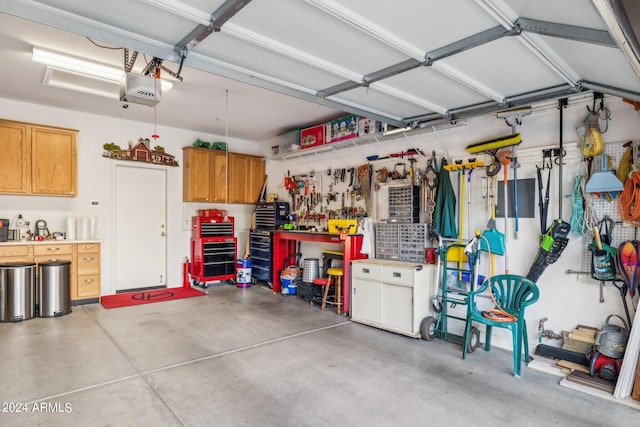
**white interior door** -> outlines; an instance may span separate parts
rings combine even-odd
[[[166,286],[166,204],[167,174],[165,169],[135,166],[116,165],[115,226],[115,275],[115,290],[119,291],[128,289]]]

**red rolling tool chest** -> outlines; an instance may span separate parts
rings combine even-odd
[[[233,284],[236,277],[236,264],[237,240],[234,236],[234,218],[226,216],[224,211],[213,209],[199,210],[199,215],[192,217],[191,255],[190,272],[193,285],[207,288],[210,281],[218,281],[227,280]]]

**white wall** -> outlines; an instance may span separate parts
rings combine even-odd
[[[153,133],[153,124],[136,122],[23,103],[0,98],[0,118],[75,129],[79,130],[78,139],[78,196],[74,198],[0,195],[0,217],[12,219],[18,212],[31,222],[32,229],[36,219],[46,219],[50,231],[65,231],[65,217],[94,217],[98,219],[98,236],[102,243],[102,294],[107,295],[115,292],[112,244],[114,166],[117,161],[102,157],[103,143],[112,142],[125,147],[130,140],[135,142],[140,137],[147,137]],[[201,208],[227,208],[224,204],[182,203],[182,147],[189,146],[198,138],[205,140],[220,140],[220,136],[208,135],[186,130],[159,126],[157,131],[160,136],[157,143],[165,148],[167,153],[175,155],[181,167],[166,167],[168,172],[167,277],[168,286],[180,286],[182,282],[182,262],[189,254],[190,229],[184,227],[184,220],[189,220]],[[238,241],[238,254],[242,257],[253,210],[252,205],[228,205],[229,215],[234,216]],[[258,144],[252,142],[229,139],[228,143],[230,151],[252,154],[259,154]],[[93,200],[99,201],[99,207],[90,206]]]
[[[99,236],[103,243],[103,295],[114,293],[112,254],[112,194],[114,161],[102,157],[102,144],[113,141],[121,145],[152,133],[152,125],[17,102],[0,98],[0,118],[78,129],[78,155],[79,163],[78,198],[0,195],[0,217],[9,218],[20,212],[29,220],[46,219],[51,231],[64,231],[64,219],[69,216],[98,218]],[[453,160],[471,158],[463,149],[469,144],[510,134],[511,129],[493,115],[470,119],[465,126],[408,137],[286,160],[267,160],[268,193],[279,193],[282,200],[290,200],[282,184],[287,170],[294,174],[357,166],[366,162],[366,156],[376,154],[381,156],[411,148],[419,148],[428,154],[435,149],[439,161],[443,155]],[[579,282],[576,276],[565,274],[566,269],[581,270],[583,239],[572,235],[569,245],[558,262],[548,268],[538,282],[541,292],[541,300],[529,310],[527,317],[532,343],[534,345],[539,318],[548,317],[545,327],[555,331],[570,330],[578,324],[601,326],[608,313],[624,314],[618,291],[610,284],[605,287],[605,304],[598,303],[598,284]],[[182,172],[180,168],[168,168],[168,282],[171,287],[181,285],[181,263],[189,253],[189,231],[183,227],[184,220],[194,215],[199,208],[225,208],[225,205],[182,203]],[[518,129],[524,139],[518,151],[522,167],[518,170],[519,178],[535,177],[535,165],[542,161],[541,147],[558,146],[558,109],[551,105],[548,109],[535,110]],[[507,244],[510,272],[526,275],[538,245],[538,217],[531,219],[520,219],[520,232],[517,241],[513,235],[513,219],[510,220]],[[568,222],[571,214],[571,201],[567,196],[571,194],[578,162],[575,152],[576,128],[584,118],[588,102],[570,106],[565,110],[564,141],[569,157],[563,171],[563,219]],[[616,98],[606,98],[612,113],[609,131],[602,136],[606,144],[637,138],[640,134],[640,119],[632,107]],[[159,143],[182,164],[182,147],[190,145],[196,138],[211,139],[216,137],[180,129],[159,127]],[[482,206],[481,171],[472,178],[470,226],[466,230],[484,229],[489,215]],[[236,220],[239,255],[243,254],[253,206],[247,205],[228,205],[229,212]],[[257,143],[229,139],[230,151],[270,156],[271,144],[260,147]],[[552,180],[549,222],[558,216],[558,170],[556,166]],[[322,247],[304,244],[305,256],[317,257]],[[393,169],[395,160],[372,162],[375,169],[385,166]],[[510,348],[508,337],[497,335],[495,343]],[[495,271],[503,272],[504,258],[498,257]],[[327,192],[329,179],[325,178],[317,191]],[[417,167],[424,168],[427,158],[420,158]],[[504,221],[497,219],[498,230],[504,230]],[[92,199],[101,202],[98,207],[91,207]],[[339,203],[330,205],[331,210],[339,207]],[[451,179],[456,184],[456,176],[452,173]]]
[[[470,144],[508,135],[512,132],[503,120],[491,115],[468,120],[466,125],[446,130],[388,140],[311,155],[268,161],[269,193],[280,193],[281,200],[290,200],[282,185],[287,169],[293,174],[302,174],[311,170],[322,171],[330,167],[345,168],[367,163],[366,157],[375,154],[382,156],[412,148],[419,148],[428,155],[435,149],[438,161],[444,156],[451,160],[467,160],[472,157],[463,148]],[[615,313],[625,316],[619,292],[609,283],[605,288],[605,303],[599,303],[598,283],[579,282],[576,275],[565,274],[567,269],[582,270],[583,237],[570,235],[570,242],[559,261],[549,267],[538,281],[541,294],[539,301],[528,310],[527,318],[531,344],[537,344],[537,329],[539,320],[544,317],[549,318],[544,327],[558,333],[562,330],[571,330],[578,324],[601,326],[608,314]],[[534,108],[532,115],[524,117],[523,124],[517,128],[523,140],[517,151],[521,166],[518,170],[518,178],[536,178],[536,164],[542,165],[542,147],[559,147],[559,112],[556,103],[550,103],[548,107]],[[569,223],[572,211],[570,196],[573,190],[575,177],[580,163],[576,127],[580,125],[587,113],[586,106],[591,104],[591,98],[573,100],[564,111],[564,126],[563,139],[567,154],[563,168],[562,218]],[[526,275],[538,248],[539,220],[536,193],[535,198],[535,219],[519,219],[519,239],[514,238],[514,219],[508,220],[507,248],[510,273]],[[631,106],[616,98],[606,98],[606,103],[612,113],[609,129],[603,136],[605,144],[640,138],[640,116]],[[466,237],[471,236],[475,229],[484,230],[490,215],[484,208],[482,184],[484,172],[478,171],[472,175],[470,207],[465,203],[469,225],[465,225]],[[554,166],[552,173],[548,225],[558,217],[558,167]],[[510,348],[509,335],[496,330],[496,344]],[[307,256],[317,257],[322,247],[303,245],[303,253]],[[386,161],[373,161],[374,170],[385,166],[392,170],[398,159]],[[496,258],[496,273],[504,273],[504,256]],[[422,169],[426,166],[427,157],[419,157],[416,166]],[[504,231],[504,219],[497,218],[497,230]],[[489,262],[485,256],[481,266],[487,273]],[[455,189],[458,177],[453,171],[450,176]],[[497,174],[498,184],[502,185],[503,172]],[[327,192],[328,181],[324,181],[323,189],[319,191]],[[585,239],[591,241],[592,235],[585,235]],[[513,177],[511,169],[509,179]],[[546,170],[543,175],[546,182]]]

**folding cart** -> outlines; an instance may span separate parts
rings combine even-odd
[[[433,307],[437,315],[425,317],[422,321],[420,327],[422,338],[429,341],[436,337],[463,345],[465,337],[450,333],[449,319],[453,319],[462,323],[461,329],[464,333],[469,309],[469,292],[475,290],[478,280],[484,280],[482,276],[477,276],[479,253],[479,239],[475,238],[470,241],[465,241],[458,239],[443,238],[438,235],[438,275],[440,282],[439,291],[433,296]],[[476,327],[472,327],[469,341],[468,352],[474,351],[480,344],[480,332]],[[460,308],[456,310],[457,306],[464,306],[464,314]]]

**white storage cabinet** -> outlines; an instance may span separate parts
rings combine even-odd
[[[368,325],[416,338],[420,337],[420,323],[426,316],[435,316],[432,304],[432,299],[437,287],[436,265],[374,259],[352,261],[351,306],[351,320]]]

